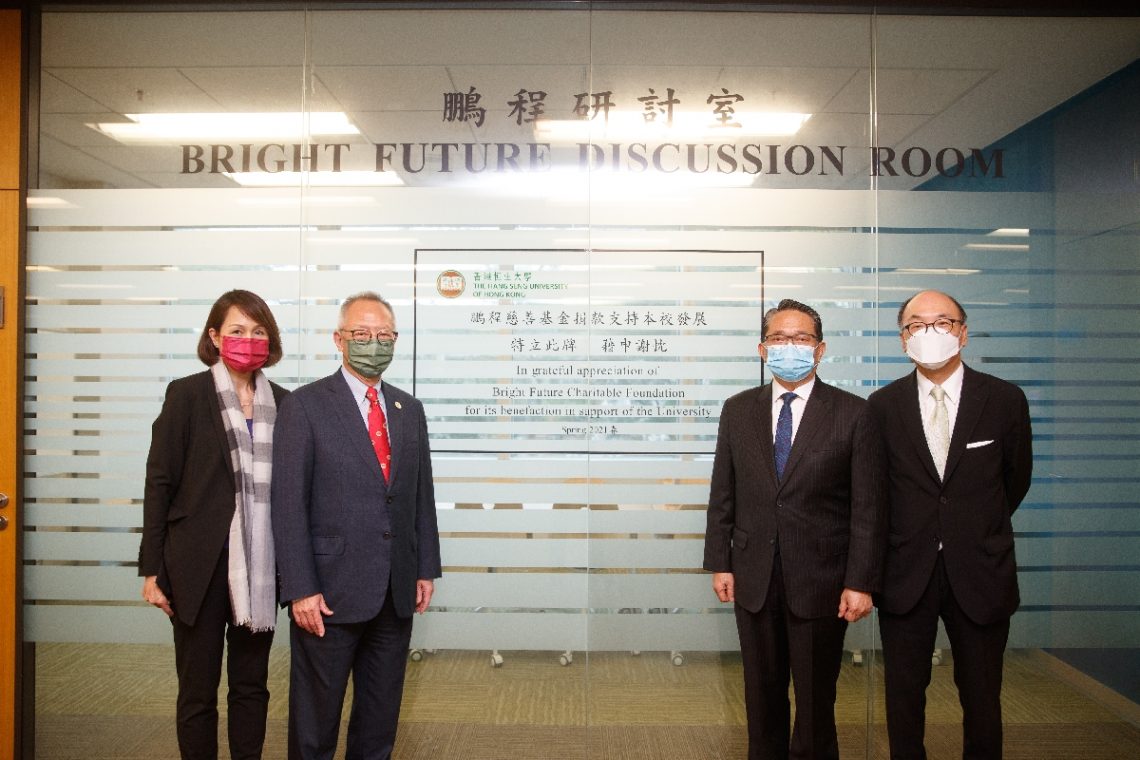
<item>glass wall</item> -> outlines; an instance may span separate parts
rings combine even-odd
[[[173,659],[168,622],[140,599],[136,565],[148,431],[169,380],[199,371],[195,342],[211,302],[227,288],[250,288],[267,299],[284,331],[286,357],[269,375],[289,388],[332,374],[339,360],[331,339],[340,299],[368,288],[393,301],[402,340],[387,379],[422,399],[429,418],[445,573],[429,614],[416,619],[398,756],[740,758],[746,745],[740,661],[731,607],[717,602],[701,563],[708,485],[721,402],[766,379],[756,353],[762,311],[789,296],[821,311],[827,348],[821,379],[863,396],[910,370],[895,329],[895,310],[913,291],[936,287],[959,297],[970,315],[969,365],[1020,384],[1029,397],[1035,432],[1035,484],[1014,519],[1023,603],[1013,621],[1006,675],[1007,744],[1032,757],[1111,757],[1140,743],[1135,682],[1140,598],[1137,383],[1137,120],[1140,20],[615,10],[583,4],[530,4],[531,10],[282,10],[259,12],[44,12],[42,24],[38,148],[29,200],[26,387],[25,639],[36,646],[37,757],[162,756],[173,751]],[[849,628],[837,712],[844,757],[883,756],[885,746],[874,620]],[[932,757],[960,756],[960,720],[948,667],[935,667],[928,731]],[[278,635],[267,756],[283,756],[288,636]]]

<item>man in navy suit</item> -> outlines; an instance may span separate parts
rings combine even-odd
[[[966,314],[958,300],[938,291],[922,291],[901,305],[897,318],[903,349],[918,369],[869,396],[868,404],[883,435],[889,474],[889,532],[882,590],[877,596],[885,671],[886,708],[891,759],[900,760],[924,759],[925,693],[931,677],[931,659],[939,617],[943,620],[951,646],[954,678],[963,710],[963,757],[998,759],[1002,753],[1001,691],[1003,659],[1012,616],[1019,603],[1011,517],[1029,489],[1032,467],[1031,425],[1026,396],[1017,386],[965,366],[959,353],[967,344]]]
[[[724,402],[711,480],[703,567],[713,572],[713,589],[721,602],[734,602],[744,674],[750,760],[785,760],[790,757],[835,760],[839,754],[834,708],[846,626],[868,615],[880,581],[885,532],[885,479],[879,437],[862,398],[819,381],[815,370],[825,351],[820,314],[805,304],[787,298],[764,315],[759,351],[774,382],[739,393]],[[795,684],[795,726],[790,730],[789,675]]]
[[[441,566],[428,433],[423,406],[413,396],[380,380],[392,357],[398,335],[391,306],[375,293],[363,292],[344,300],[333,339],[344,365],[330,376],[296,390],[278,410],[274,444],[272,515],[282,601],[291,607],[291,673],[288,747],[291,760],[330,760],[334,757],[348,676],[352,673],[354,693],[347,738],[347,758],[389,758],[394,747],[413,613],[427,610]]]

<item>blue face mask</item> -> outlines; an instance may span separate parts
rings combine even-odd
[[[795,344],[768,346],[766,365],[769,371],[779,379],[789,382],[796,382],[808,376],[816,366],[814,357],[815,347]]]

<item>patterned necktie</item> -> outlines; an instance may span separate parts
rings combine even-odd
[[[386,483],[390,482],[390,466],[391,460],[390,445],[387,432],[386,419],[382,408],[378,401],[378,395],[375,387],[369,387],[366,392],[366,397],[370,404],[368,415],[368,427],[369,437],[381,467]]]
[[[783,471],[789,457],[792,445],[792,414],[791,403],[798,396],[793,392],[784,392],[780,397],[784,401],[778,417],[774,443],[775,466],[778,479],[782,479]]]
[[[950,440],[949,429],[948,411],[945,401],[945,391],[941,386],[935,385],[930,392],[935,401],[933,412],[930,420],[928,434],[928,444],[940,478],[944,478]]]

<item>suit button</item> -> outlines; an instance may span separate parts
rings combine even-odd
[[[386,531],[383,533],[383,537],[386,541],[387,540],[391,539],[392,535],[390,532]]]
[[[777,501],[776,505],[777,507],[781,507],[783,506],[782,501]]]
[[[386,503],[391,504],[393,501],[393,497],[389,494],[386,498]]]
[[[943,496],[941,497],[940,498],[940,503],[944,505],[949,503],[949,499],[947,497]]]

